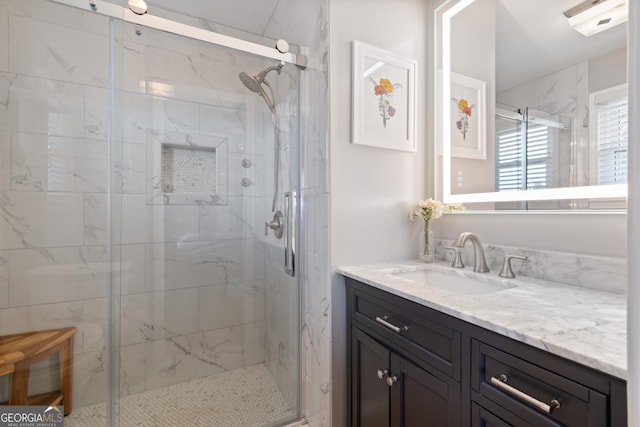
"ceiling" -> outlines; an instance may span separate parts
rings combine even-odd
[[[563,12],[580,3],[584,0],[498,0],[497,4],[496,65],[498,72],[497,91],[508,89],[522,83],[572,65],[590,58],[594,58],[626,46],[627,34],[626,23],[589,37],[585,37],[571,28]]]

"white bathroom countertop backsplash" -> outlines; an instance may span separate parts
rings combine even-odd
[[[412,262],[351,266],[339,268],[341,274],[460,319],[619,378],[626,379],[627,372],[626,341],[626,295],[619,293],[524,277],[513,279],[498,278],[496,269],[486,273],[473,273],[470,265],[464,270],[452,269],[446,261],[429,264],[416,261]],[[472,276],[483,281],[494,280],[509,282],[517,286],[494,292],[470,295],[449,292],[404,278],[394,273],[426,268]]]
[[[517,277],[522,276],[594,289],[626,294],[627,281],[626,276],[627,271],[625,258],[617,258],[524,248],[520,248],[489,244],[484,244],[483,247],[487,263],[491,270],[500,271],[505,255],[523,255],[528,257],[527,261],[512,260],[512,268]],[[444,248],[453,245],[453,241],[441,240],[436,243],[436,260],[452,262],[453,258],[453,252]],[[473,265],[474,254],[472,244],[467,244],[462,251],[462,255],[465,266]]]

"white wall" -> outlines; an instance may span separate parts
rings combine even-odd
[[[461,232],[471,231],[477,234],[483,243],[511,246],[571,253],[617,257],[625,257],[627,237],[626,228],[626,214],[622,213],[508,213],[482,212],[472,213],[468,212],[463,214],[447,215],[434,222],[434,232],[437,237],[450,240],[455,239]]]
[[[432,25],[433,2],[421,0],[403,0],[390,3],[384,0],[335,0],[330,2],[330,103],[331,137],[330,141],[331,187],[331,260],[332,270],[341,265],[413,259],[417,257],[419,226],[407,220],[410,205],[425,197],[433,172],[425,167],[427,157],[432,154],[427,149],[427,129],[432,129],[432,110],[433,86],[430,78],[432,66],[432,41],[429,29]],[[351,108],[351,44],[354,39],[418,60],[417,153],[401,152],[350,144]],[[346,316],[344,284],[342,279],[334,274],[332,286],[332,369],[333,386],[332,425],[337,426],[347,425],[346,366]]]

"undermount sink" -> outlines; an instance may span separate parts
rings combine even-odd
[[[453,273],[449,273],[435,270],[417,270],[394,273],[394,274],[417,283],[423,283],[427,286],[451,293],[471,295],[475,295],[491,293],[505,290],[516,287],[517,285],[500,281],[491,281],[479,280]]]

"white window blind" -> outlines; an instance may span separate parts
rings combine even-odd
[[[628,104],[627,95],[596,104],[597,128],[596,138],[597,142],[597,158],[598,184],[618,184],[627,182],[628,113]]]
[[[529,124],[527,131],[527,139],[523,138],[524,131],[520,129],[525,127],[521,126],[497,132],[496,187],[497,191],[503,191],[546,188],[550,187],[552,178],[551,157],[553,132],[547,125]]]

